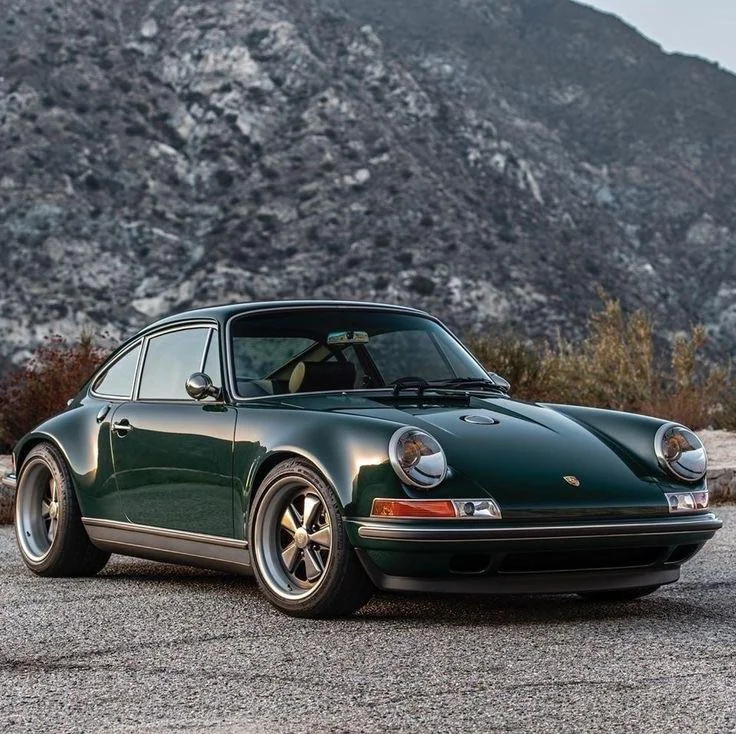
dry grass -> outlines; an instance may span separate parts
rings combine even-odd
[[[497,339],[471,339],[471,348],[488,367],[510,379],[515,396],[523,399],[584,405],[649,414],[679,422],[697,429],[709,426],[736,428],[736,400],[729,366],[708,365],[702,354],[708,338],[703,327],[698,326],[674,339],[668,359],[657,359],[653,326],[648,316],[640,311],[625,316],[618,301],[603,295],[603,308],[590,316],[586,337],[581,342],[570,342],[560,337],[555,344],[529,344],[508,336]]]

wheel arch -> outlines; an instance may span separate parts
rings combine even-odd
[[[314,457],[293,447],[276,449],[266,455],[254,469],[251,475],[246,482],[246,486],[248,497],[245,509],[248,517],[256,493],[261,484],[270,471],[283,462],[292,459],[299,459],[309,464],[312,469],[318,473],[329,487],[340,509],[344,512],[343,502],[333,480],[323,465]]]
[[[56,437],[48,433],[42,432],[36,432],[26,436],[14,451],[17,470],[19,478],[25,460],[32,449],[39,445],[46,443],[54,447],[60,454],[66,465],[72,484],[73,489],[78,502],[80,501],[79,492],[73,467],[68,454]]]

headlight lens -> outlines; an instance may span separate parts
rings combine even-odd
[[[661,465],[679,479],[692,482],[699,481],[705,475],[707,467],[707,458],[705,449],[699,438],[690,430],[677,424],[669,423],[660,427],[655,437],[655,452]]]
[[[443,450],[437,441],[429,434],[418,429],[410,428],[401,428],[392,437],[389,444],[389,455],[392,466],[401,480],[412,486],[424,489],[430,489],[436,487],[444,480],[447,470],[447,463]]]

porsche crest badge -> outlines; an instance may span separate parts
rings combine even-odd
[[[574,487],[579,487],[580,485],[580,480],[576,477],[573,475],[567,475],[562,478],[567,482],[567,483]]]

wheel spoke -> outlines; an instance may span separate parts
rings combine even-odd
[[[305,528],[309,528],[314,521],[318,509],[321,505],[321,501],[315,495],[307,494],[304,499],[304,505],[303,524]]]
[[[50,511],[50,501],[43,499],[41,507],[41,513],[43,518],[46,519],[49,517]]]
[[[331,548],[331,527],[328,525],[309,535],[310,542],[326,548]]]
[[[281,528],[291,535],[293,537],[300,523],[292,506],[288,505],[281,518],[280,524]]]
[[[322,563],[317,554],[313,552],[313,550],[309,548],[304,548],[304,558],[307,581],[315,581],[322,575],[323,571]]]
[[[56,502],[57,498],[58,488],[56,480],[52,478],[50,483],[51,493],[51,497],[54,502]]]
[[[57,524],[57,520],[54,518],[52,518],[49,525],[47,536],[49,542],[53,542],[56,532]]]
[[[300,554],[300,550],[294,541],[292,542],[280,553],[285,567],[291,573],[293,572],[299,560]]]

